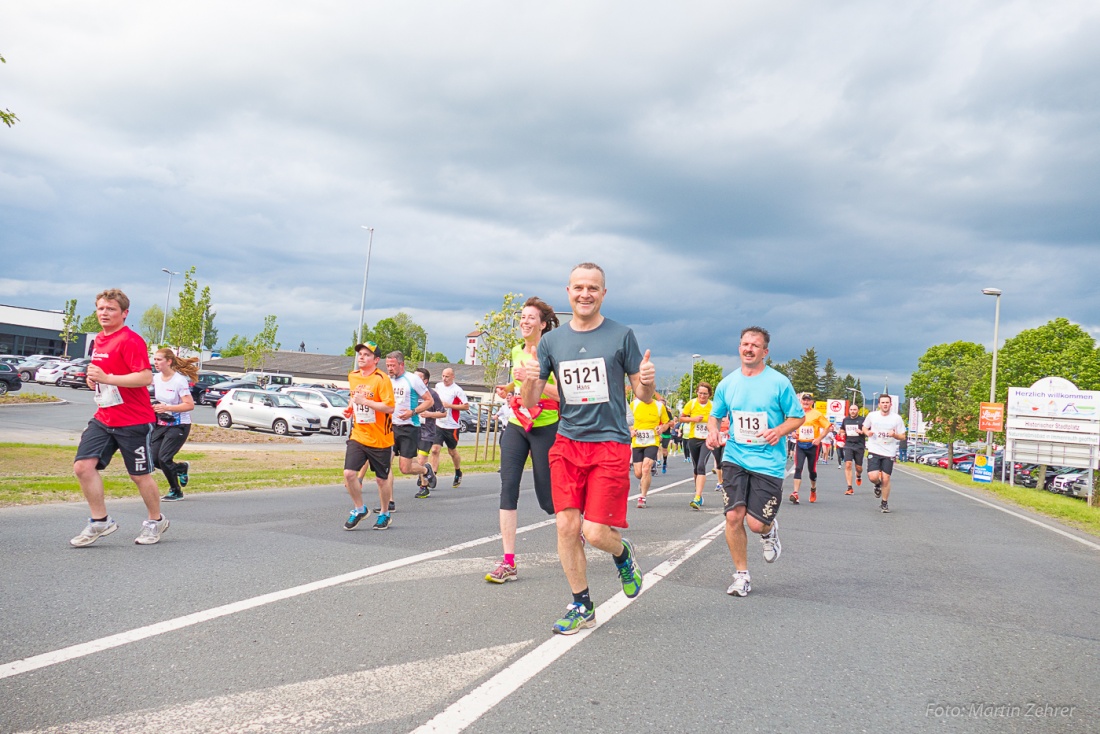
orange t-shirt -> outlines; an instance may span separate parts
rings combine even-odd
[[[392,426],[392,414],[379,412],[353,404],[351,439],[371,448],[387,448],[394,446],[394,438]],[[352,397],[358,393],[370,400],[383,403],[391,407],[395,405],[392,383],[388,376],[377,369],[365,377],[357,370],[350,373],[348,379]]]
[[[797,429],[797,441],[800,443],[810,443],[822,437],[831,425],[828,419],[819,411],[815,409],[811,409],[805,412],[805,423]]]

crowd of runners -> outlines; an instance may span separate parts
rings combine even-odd
[[[567,635],[596,624],[588,582],[586,544],[612,555],[625,596],[633,598],[644,584],[631,542],[623,536],[633,475],[638,481],[637,509],[646,509],[653,475],[666,471],[671,448],[692,463],[694,490],[689,508],[701,510],[712,458],[723,503],[725,535],[734,570],[727,594],[743,597],[751,590],[748,556],[748,530],[760,537],[764,562],[774,563],[781,555],[777,516],[782,504],[790,435],[795,466],[790,503],[799,504],[803,473],[809,474],[811,504],[817,500],[817,467],[835,442],[851,494],[862,484],[864,452],[868,453],[867,472],[882,512],[889,512],[890,475],[906,427],[884,394],[875,412],[861,419],[855,406],[836,428],[814,407],[814,395],[796,393],[788,377],[766,365],[771,337],[766,329],[753,325],[740,331],[740,366],[715,385],[700,382],[693,398],[677,411],[655,389],[655,367],[629,327],[602,316],[606,277],[599,265],[584,262],[571,270],[566,291],[573,317],[562,327],[548,302],[532,297],[523,304],[519,325],[522,341],[511,350],[511,381],[496,387],[496,394],[509,405],[508,427],[501,438],[499,523],[504,555],[484,578],[497,585],[518,579],[516,555],[517,509],[523,472],[530,459],[536,499],[544,512],[555,517],[558,554],[572,598],[552,630]],[[149,513],[136,544],[156,544],[169,527],[152,472],[161,468],[170,484],[165,500],[181,499],[190,466],[173,458],[187,437],[193,405],[185,386],[195,367],[165,348],[157,352],[153,377],[144,340],[125,325],[130,300],[114,288],[96,296],[96,314],[103,330],[96,336],[88,380],[99,408],[82,436],[73,467],[92,514],[85,529],[70,541],[73,546],[86,546],[118,529],[106,510],[101,472],[119,451]],[[454,467],[453,488],[462,484],[457,418],[470,402],[448,367],[433,389],[426,368],[407,373],[401,352],[384,355],[374,341],[355,345],[356,369],[349,374],[351,432],[346,446],[343,478],[352,506],[343,528],[354,531],[371,513],[362,491],[367,474],[373,474],[378,494],[373,530],[389,529],[394,511],[392,463],[396,455],[401,473],[417,477],[418,497],[428,497],[437,484],[441,449],[446,446]],[[154,384],[156,403],[151,404],[147,387]]]

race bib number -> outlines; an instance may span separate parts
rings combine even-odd
[[[408,404],[408,385],[403,381],[399,383],[395,382],[393,386],[393,390],[395,399],[395,405],[403,406]]]
[[[850,424],[845,427],[846,435],[848,436],[855,437],[861,435],[859,426],[855,424]]]
[[[704,422],[700,422],[695,424],[693,433],[693,437],[697,439],[706,439],[708,435],[708,424]]]
[[[117,386],[101,383],[97,383],[94,400],[100,408],[108,408],[123,404],[123,398]]]
[[[814,427],[812,426],[802,425],[798,430],[798,440],[802,442],[812,442],[814,439]]]
[[[767,429],[767,414],[763,412],[733,411],[730,423],[731,433],[735,443],[751,445],[757,445],[765,443],[764,439],[758,434]]]
[[[562,362],[560,366],[561,381],[559,387],[566,403],[571,405],[605,403],[609,401],[609,384],[604,358],[587,359]]]
[[[639,446],[648,446],[656,444],[656,434],[654,430],[637,430],[635,433],[635,443]]]
[[[354,416],[356,424],[374,424],[376,421],[376,411],[370,407],[365,405],[354,404]]]

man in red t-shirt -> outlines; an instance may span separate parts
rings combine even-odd
[[[147,346],[144,340],[125,325],[130,303],[128,297],[119,289],[108,289],[96,297],[96,314],[102,330],[95,338],[91,364],[87,368],[87,385],[95,391],[95,400],[99,408],[82,435],[74,463],[74,471],[91,512],[87,527],[69,542],[76,547],[86,546],[118,529],[117,523],[107,514],[101,472],[108,465],[116,451],[120,451],[132,481],[136,484],[148,511],[148,518],[135,542],[142,545],[156,544],[170,523],[160,512],[160,496],[153,472],[150,442],[155,417],[147,389],[153,379]]]

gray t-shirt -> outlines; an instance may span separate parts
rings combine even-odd
[[[561,408],[558,433],[576,441],[593,443],[604,442],[631,443],[626,420],[625,377],[639,371],[642,357],[635,335],[630,328],[606,318],[596,329],[584,332],[574,331],[569,324],[548,333],[540,341],[537,352],[540,369],[540,379],[546,380],[553,372],[559,392]]]

